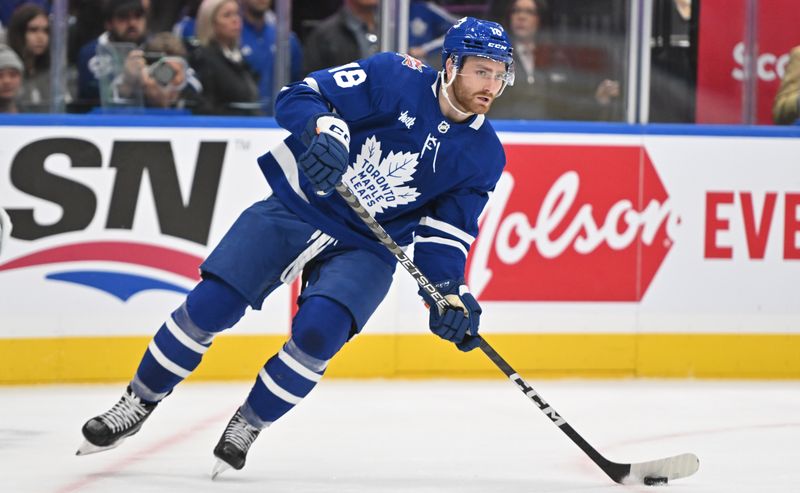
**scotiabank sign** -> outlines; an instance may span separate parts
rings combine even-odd
[[[747,2],[743,0],[703,0],[700,10],[700,21],[698,55],[697,104],[696,123],[742,123],[742,97],[747,64],[745,45],[745,6]],[[762,0],[758,5],[756,33],[757,51],[755,55],[755,71],[757,79],[757,123],[764,124],[772,123],[772,104],[787,64],[791,48],[800,44],[798,29],[800,25],[800,9],[797,0]]]
[[[508,164],[482,220],[481,234],[472,248],[468,266],[468,284],[484,301],[637,301],[642,299],[672,244],[670,232],[679,219],[671,208],[669,197],[645,149],[640,146],[578,145],[505,145]]]

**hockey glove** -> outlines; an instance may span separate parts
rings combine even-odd
[[[482,309],[466,287],[458,281],[445,281],[434,284],[451,306],[443,310],[439,309],[429,294],[421,289],[418,291],[430,308],[429,327],[432,332],[442,338],[455,343],[458,349],[466,352],[475,349],[480,343],[478,332]]]
[[[298,166],[312,183],[318,195],[327,196],[331,194],[335,186],[340,180],[348,165],[350,136],[347,124],[336,115],[328,113],[317,114],[309,120],[301,140],[307,146],[307,150],[298,158]]]

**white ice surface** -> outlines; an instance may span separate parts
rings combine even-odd
[[[504,381],[355,381],[327,380],[301,404],[257,439],[243,471],[228,471],[213,483],[208,477],[214,463],[211,451],[231,414],[250,388],[245,383],[183,384],[159,407],[140,432],[117,449],[80,458],[73,455],[81,440],[80,427],[87,418],[110,407],[122,393],[121,385],[0,387],[0,492],[140,492],[292,492],[415,493],[444,492],[473,493],[516,492],[600,493],[654,491],[645,485],[615,485],[513,385]],[[609,459],[621,462],[639,462],[690,451],[701,458],[697,475],[659,487],[655,491],[692,492],[800,492],[800,382],[734,382],[635,380],[587,381],[527,380],[590,443]]]

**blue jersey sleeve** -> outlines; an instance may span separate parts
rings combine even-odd
[[[498,140],[495,145],[487,147],[496,149],[485,162],[487,167],[478,179],[474,180],[472,186],[457,189],[438,198],[429,210],[429,214],[421,219],[415,231],[414,248],[414,261],[432,282],[463,279],[465,275],[465,265],[469,251],[479,232],[478,219],[489,199],[489,193],[493,191],[505,164],[505,155]]]

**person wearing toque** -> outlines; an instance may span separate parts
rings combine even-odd
[[[0,44],[0,113],[18,113],[17,100],[21,89],[23,66],[21,61],[17,54],[10,48],[6,45]]]

